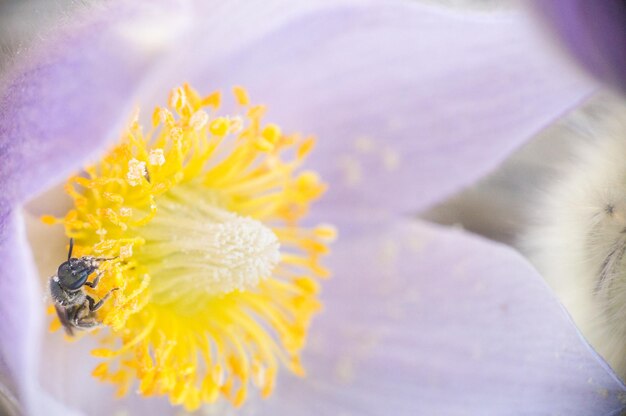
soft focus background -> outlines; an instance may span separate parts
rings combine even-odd
[[[29,46],[32,41],[46,36],[46,32],[54,25],[62,24],[67,17],[70,11],[76,8],[92,6],[97,0],[0,0],[0,71],[5,70],[10,63],[12,58]]]

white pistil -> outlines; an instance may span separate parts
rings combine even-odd
[[[157,216],[143,229],[142,236],[146,240],[142,250],[134,255],[141,263],[148,267],[155,301],[168,303],[185,297],[187,306],[201,301],[199,297],[209,295],[223,295],[236,291],[243,291],[254,288],[263,280],[271,276],[280,259],[280,246],[278,238],[271,229],[254,219],[237,215],[222,209],[210,195],[202,195],[190,188],[185,190],[178,189],[161,197]],[[193,204],[181,202],[194,200]]]
[[[242,291],[256,286],[261,280],[270,276],[280,259],[279,244],[277,237],[273,232],[258,221],[249,218],[234,216],[226,222],[212,226],[214,233],[207,235],[202,242],[203,248],[207,262],[206,275],[212,287],[212,292],[216,290],[220,293],[227,293],[237,290]]]

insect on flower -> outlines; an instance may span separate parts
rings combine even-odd
[[[178,414],[184,411],[206,414],[376,414],[512,413],[613,414],[621,408],[622,385],[586,345],[535,269],[512,248],[447,227],[432,225],[413,215],[469,186],[490,171],[532,134],[587,96],[590,86],[551,55],[529,20],[517,10],[467,14],[412,2],[305,4],[303,8],[245,2],[214,7],[201,2],[163,2],[162,12],[151,10],[158,2],[113,2],[64,24],[62,34],[39,46],[4,81],[0,105],[0,217],[1,355],[26,414]],[[83,289],[97,301],[116,286],[120,287],[95,315],[105,326],[83,342],[64,343],[60,332],[42,335],[43,312],[37,285],[52,250],[52,242],[65,244],[73,236],[75,256],[120,257],[100,265],[104,274],[95,290]],[[220,108],[217,94],[178,87],[168,101],[166,88],[182,80],[217,89],[243,83],[268,106],[267,124],[259,107],[227,94]],[[324,264],[335,229],[316,223],[321,218],[346,231]],[[313,143],[295,130],[319,136],[317,152],[305,160]],[[71,198],[63,206],[50,204],[48,198],[61,200],[61,187]],[[59,250],[54,267],[66,260],[67,248]],[[53,332],[62,326],[55,315],[49,327]],[[142,109],[137,118],[127,112],[137,104]],[[328,197],[315,204],[328,182]],[[337,278],[324,285],[330,270]]]
[[[325,224],[308,228],[298,224],[312,203],[327,187],[313,171],[299,171],[314,142],[314,138],[282,133],[279,125],[263,122],[264,106],[252,105],[243,87],[233,87],[232,102],[240,111],[231,115],[222,112],[220,91],[202,96],[187,84],[172,90],[166,107],[157,107],[153,113],[151,128],[144,130],[136,116],[119,141],[98,163],[85,167],[85,174],[70,177],[65,189],[75,203],[63,218],[43,216],[44,224],[63,224],[77,251],[89,257],[68,260],[50,284],[60,322],[53,321],[51,328],[88,329],[102,324],[110,334],[92,354],[105,360],[91,372],[97,379],[118,385],[118,396],[126,395],[136,381],[143,396],[168,395],[171,403],[191,411],[226,396],[236,407],[246,402],[249,386],[256,386],[263,397],[271,395],[280,364],[296,375],[305,375],[300,358],[312,317],[321,309],[317,279],[328,278],[329,272],[319,262],[337,231]],[[81,290],[86,284],[91,290],[98,303]],[[98,276],[89,284],[88,276],[98,270]],[[115,302],[105,302],[115,289]],[[116,259],[105,266],[99,269],[101,262]]]
[[[68,259],[60,265],[56,274],[50,278],[50,294],[53,300],[57,315],[68,335],[74,336],[74,329],[89,330],[98,327],[101,323],[96,316],[96,312],[117,288],[113,288],[97,302],[89,295],[84,292],[84,286],[96,288],[103,273],[99,270],[100,262],[111,260],[111,258],[99,258],[91,256],[84,256],[77,258],[72,258],[73,244],[73,239],[70,240]],[[88,277],[97,270],[97,275],[92,282],[87,281]]]

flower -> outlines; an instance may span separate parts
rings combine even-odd
[[[99,265],[96,280],[87,283],[89,298],[72,302],[67,294],[53,295],[58,317],[53,322],[53,331],[63,326],[71,336],[76,330],[94,328],[99,321],[112,329],[91,354],[106,359],[93,370],[94,377],[118,385],[117,396],[125,396],[136,380],[142,396],[167,395],[172,404],[182,404],[190,412],[223,396],[238,407],[245,403],[250,386],[254,384],[265,398],[272,393],[279,362],[295,374],[305,375],[299,358],[312,316],[320,310],[318,280],[330,275],[318,259],[328,252],[327,243],[337,235],[332,226],[321,225],[308,229],[297,224],[326,187],[312,171],[295,174],[314,145],[314,139],[283,134],[277,125],[263,121],[264,107],[251,105],[246,90],[235,86],[234,94],[243,116],[228,117],[219,114],[221,95],[217,91],[203,97],[188,85],[171,90],[168,107],[157,107],[153,114],[153,130],[146,134],[138,121],[133,121],[121,140],[102,160],[69,180],[64,188],[73,200],[73,207],[62,219],[44,215],[43,222],[64,224],[66,235],[71,236],[70,257],[92,259]],[[60,268],[49,289],[56,294],[66,279]]]
[[[44,334],[41,280],[32,260],[62,255],[65,239],[32,234],[28,243],[23,220],[43,213],[41,205],[25,202],[65,179],[88,161],[100,159],[137,103],[144,108],[162,100],[166,90],[185,81],[210,88],[246,85],[253,97],[268,104],[269,114],[286,131],[307,131],[319,138],[309,163],[330,186],[311,218],[336,223],[341,233],[328,262],[335,276],[319,295],[325,311],[314,321],[302,361],[309,374],[302,380],[280,373],[274,394],[266,400],[252,400],[242,411],[266,414],[335,414],[340,412],[382,414],[509,412],[522,408],[531,413],[609,412],[620,408],[624,386],[582,340],[557,301],[528,263],[508,247],[459,231],[416,220],[411,215],[447,197],[485,175],[532,134],[591,95],[597,85],[547,48],[528,16],[516,10],[470,14],[411,3],[337,2],[326,4],[264,2],[263,7],[242,3],[179,3],[167,1],[128,5],[115,3],[93,10],[33,51],[5,78],[0,109],[1,165],[0,310],[0,351],[23,406],[32,414],[77,411],[109,414],[122,408],[134,413],[173,411],[166,402],[150,399],[111,402],[112,390],[92,378],[85,369],[94,366],[89,337],[69,345],[57,334]]]

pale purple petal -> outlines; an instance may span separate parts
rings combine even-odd
[[[0,208],[0,259],[2,278],[0,278],[0,292],[2,296],[0,307],[0,355],[2,378],[9,377],[10,387],[22,403],[29,403],[35,396],[40,404],[47,402],[48,396],[39,389],[33,378],[37,371],[40,337],[38,332],[44,315],[44,299],[38,283],[38,278],[31,259],[23,221],[21,215]],[[32,412],[35,408],[29,408]]]
[[[558,35],[561,41],[579,62],[596,76],[618,88],[626,93],[626,3],[621,0],[588,1],[584,0],[536,0],[534,4],[549,25],[551,30]]]
[[[517,415],[521,414],[606,415],[624,408],[625,387],[582,339],[567,314],[542,279],[524,259],[510,248],[455,230],[400,220],[392,225],[369,226],[360,236],[340,240],[334,248],[331,264],[335,277],[324,286],[325,311],[314,323],[304,361],[310,375],[301,381],[286,376],[281,378],[274,397],[250,409],[251,414],[293,415],[346,414],[390,415]]]
[[[132,110],[132,92],[141,82],[142,76],[169,47],[185,28],[191,18],[188,10],[175,0],[164,0],[147,4],[135,1],[132,5],[113,2],[104,6],[88,9],[74,16],[71,22],[27,53],[3,79],[0,100],[0,185],[7,200],[21,200],[45,189],[66,176],[103,148],[104,138],[117,137],[122,123],[130,119]],[[154,25],[170,24],[152,43],[146,39]]]
[[[291,22],[227,59],[214,60],[211,51],[196,50],[175,60],[177,68],[165,84],[190,80],[196,85],[208,85],[226,88],[234,84],[247,85],[253,99],[269,104],[270,114],[286,128],[316,134],[319,146],[310,163],[332,184],[323,204],[334,213],[343,205],[347,211],[358,205],[405,211],[423,208],[465,187],[494,167],[529,137],[586,98],[594,88],[594,84],[547,46],[530,16],[515,9],[490,13],[464,13],[405,2],[373,6],[355,6],[312,14]]]
[[[46,392],[57,400],[62,402],[66,409],[71,409],[78,414],[91,416],[126,415],[174,415],[182,410],[178,407],[171,405],[167,397],[145,398],[131,390],[129,396],[121,399],[115,397],[116,386],[99,381],[92,376],[91,372],[102,360],[91,356],[90,351],[98,346],[96,339],[92,337],[84,337],[79,342],[69,343],[63,338],[62,333],[45,334],[46,359],[42,361],[41,366],[40,381]],[[59,416],[65,415],[60,411]]]
[[[103,25],[72,35],[11,82],[0,105],[0,135],[12,138],[2,146],[13,162],[2,169],[9,173],[21,168],[20,177],[8,189],[16,193],[38,190],[83,164],[87,156],[99,153],[105,140],[116,139],[122,121],[128,120],[132,104],[141,103],[146,111],[156,103],[153,99],[136,101],[133,97],[159,96],[160,103],[172,86],[189,79],[203,89],[243,84],[250,88],[253,98],[270,104],[271,115],[288,129],[314,133],[321,139],[311,165],[334,183],[326,203],[335,212],[339,204],[358,203],[404,211],[418,209],[438,201],[484,175],[536,131],[586,97],[595,86],[544,47],[544,42],[523,12],[464,13],[404,2],[326,7],[303,6],[283,13],[278,1],[260,12],[248,4],[182,9],[194,16],[188,28],[192,35],[178,42],[178,51],[161,60],[152,72],[155,55],[142,53],[142,43],[126,45],[127,38]]]
[[[209,36],[201,42],[216,55],[238,49],[291,17],[321,6],[326,3],[306,1],[296,4],[279,0],[265,2],[261,10],[251,4],[242,2],[158,0],[131,2],[116,1],[88,9],[72,17],[71,23],[49,36],[33,50],[28,52],[0,82],[0,184],[5,199],[21,201],[63,180],[72,172],[83,167],[87,159],[99,156],[108,142],[117,140],[125,124],[131,120],[142,90],[155,87],[151,77],[157,67],[163,66],[174,50],[196,47],[187,33],[203,27]],[[175,85],[158,85],[157,89],[165,94]]]
[[[522,257],[510,248],[456,230],[410,221],[399,221],[357,226],[362,232],[340,240],[335,245],[330,263],[336,275],[323,286],[324,313],[314,321],[304,359],[308,374],[303,380],[282,371],[275,393],[267,400],[253,399],[242,409],[234,412],[226,402],[210,406],[223,415],[294,415],[345,414],[398,415],[431,414],[453,415],[482,414],[506,415],[529,414],[608,415],[623,409],[626,388],[580,336],[567,314],[542,279]],[[144,399],[133,395],[121,401],[99,401],[92,398],[112,395],[113,388],[93,380],[85,369],[94,367],[97,360],[89,356],[90,339],[69,345],[58,337],[47,341],[49,359],[43,365],[44,373],[57,375],[53,380],[42,380],[53,397],[62,397],[67,405],[86,414],[110,414],[114,412],[156,412],[160,414],[176,414],[164,398]]]

